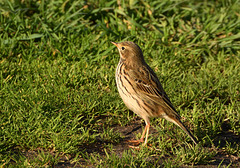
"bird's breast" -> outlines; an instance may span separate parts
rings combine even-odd
[[[116,82],[119,94],[126,106],[132,111],[138,115],[143,118],[154,117],[158,116],[157,115],[157,110],[154,106],[154,104],[150,103],[148,103],[152,101],[147,101],[143,99],[142,98],[140,94],[139,95],[136,86],[131,82],[136,82],[131,80],[127,73],[124,73],[124,64],[120,62],[119,62],[118,66],[116,70],[116,76],[115,74],[116,80]]]

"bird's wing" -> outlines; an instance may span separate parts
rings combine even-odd
[[[130,70],[129,73],[131,73],[130,75],[135,83],[135,85],[140,93],[141,94],[147,95],[150,98],[155,102],[160,105],[165,107],[165,106],[179,117],[180,117],[167,95],[163,89],[156,75],[151,68],[147,66],[140,67],[137,74],[136,71]]]

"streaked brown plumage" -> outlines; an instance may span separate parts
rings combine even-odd
[[[116,74],[115,74],[117,86],[120,95],[123,101],[129,109],[141,117],[145,120],[146,125],[141,138],[140,137],[140,142],[143,142],[145,134],[146,134],[144,145],[148,144],[147,143],[150,125],[149,117],[159,117],[164,118],[172,122],[178,126],[182,129],[188,134],[195,144],[197,144],[197,142],[193,135],[190,132],[181,121],[179,115],[165,92],[162,87],[156,75],[152,69],[147,65],[144,59],[142,51],[138,45],[132,42],[128,41],[119,43],[111,42],[117,47],[120,54],[120,60],[116,70]]]

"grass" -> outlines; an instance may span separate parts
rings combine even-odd
[[[116,0],[108,1],[63,1],[59,0],[49,1],[22,1],[6,0],[0,3],[1,8],[0,23],[0,109],[0,163],[1,167],[121,167],[186,167],[207,165],[212,166],[238,167],[240,144],[240,128],[239,118],[240,96],[239,91],[240,75],[240,15],[239,10],[240,0],[204,1],[177,0],[171,1],[137,1],[133,0],[125,1]],[[153,146],[136,150],[129,149],[126,139],[140,138],[144,122],[126,108],[119,96],[115,85],[114,74],[119,58],[117,50],[109,41],[127,41],[134,41],[142,48],[146,61],[156,72],[171,100],[181,115],[184,122],[200,141],[200,145],[193,146],[191,141],[184,132],[171,123],[161,119],[151,119],[152,126],[149,141]]]

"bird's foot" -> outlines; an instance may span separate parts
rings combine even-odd
[[[131,145],[138,146],[139,146],[141,142],[142,144],[144,141],[144,139],[140,138],[142,139],[136,140],[130,140],[126,141],[133,144]]]
[[[142,138],[138,140],[130,140],[126,141],[133,144],[132,145],[128,145],[130,148],[135,149],[139,149],[140,147],[138,146],[142,143],[144,144],[142,146],[146,146],[151,147],[152,145],[153,144],[145,143],[144,143],[144,139]]]

